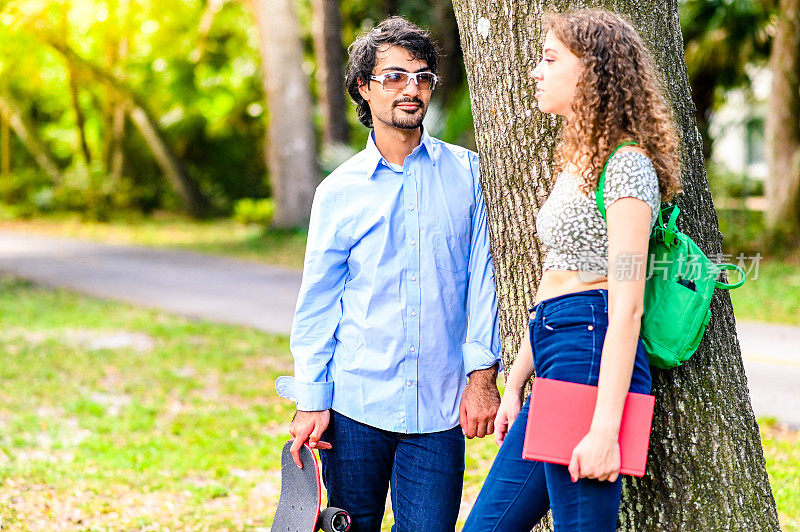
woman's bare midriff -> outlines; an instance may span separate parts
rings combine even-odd
[[[608,289],[608,284],[607,277],[583,271],[570,271],[552,270],[548,269],[543,274],[538,287],[536,295],[535,303],[570,293],[574,293],[597,289]]]

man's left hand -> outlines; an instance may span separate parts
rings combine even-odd
[[[497,365],[490,368],[472,371],[469,381],[462,395],[460,406],[460,423],[464,434],[467,438],[471,439],[477,436],[481,438],[494,432],[494,421],[500,402],[500,397],[497,387]]]

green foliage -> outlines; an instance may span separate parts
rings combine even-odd
[[[165,140],[218,211],[229,212],[235,199],[268,194],[261,146],[264,130],[260,64],[257,36],[250,12],[241,2],[224,2],[210,20],[206,11],[210,3],[200,0],[165,4],[151,0],[132,2],[95,0],[64,2],[41,1],[34,2],[10,1],[0,6],[0,94],[7,93],[20,103],[17,111],[31,123],[33,131],[65,171],[66,189],[90,190],[87,200],[101,203],[106,196],[101,181],[111,181],[108,187],[125,189],[125,205],[146,211],[177,206],[177,197],[165,181],[149,147],[129,121],[125,128],[122,147],[126,162],[120,179],[110,179],[110,154],[113,148],[112,119],[115,107],[120,105],[119,94],[105,80],[114,77],[127,95],[135,97],[164,130]],[[84,131],[89,147],[91,161],[82,160],[75,106],[70,95],[70,76],[77,87],[77,104],[85,119]],[[34,160],[17,156],[24,148],[15,143],[14,164],[21,168],[34,168]],[[103,217],[104,208],[88,203],[84,205],[91,217]],[[92,187],[87,188],[81,165],[91,168]],[[59,50],[65,45],[81,58],[77,63]],[[205,16],[212,24],[201,29],[200,21]],[[113,208],[119,208],[119,198],[106,202]],[[54,208],[59,208],[58,190],[54,190]],[[66,202],[70,209],[78,195],[71,195]],[[120,52],[120,42],[127,41],[127,52]],[[100,78],[93,70],[105,73]]]
[[[775,0],[681,0],[679,13],[685,47],[687,67],[690,79],[695,80],[712,78],[716,85],[723,88],[734,88],[748,83],[746,68],[749,63],[766,61],[769,52],[771,39],[769,31],[769,23],[776,6]]]
[[[767,249],[763,240],[765,225],[763,212],[748,209],[743,208],[722,208],[717,210],[720,231],[723,235],[723,247],[726,253],[733,255],[741,253],[749,255],[756,253],[769,254],[774,250]]]
[[[730,171],[718,165],[709,162],[707,165],[707,176],[712,193],[715,198],[719,197],[724,198],[743,199],[755,196],[763,196],[765,191],[765,185],[763,180],[750,178],[747,174],[742,174]]]
[[[258,199],[244,198],[236,202],[234,209],[234,219],[238,222],[244,224],[253,224],[268,228],[272,221],[275,211],[275,202],[271,199]]]
[[[28,218],[49,208],[47,196],[52,194],[52,189],[48,180],[37,171],[32,169],[23,168],[6,175],[0,176],[0,203],[5,214],[13,217]]]

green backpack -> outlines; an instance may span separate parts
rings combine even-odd
[[[733,263],[714,264],[689,237],[677,230],[676,221],[680,211],[677,206],[669,206],[660,210],[657,221],[650,235],[644,298],[644,309],[640,333],[651,365],[663,369],[678,367],[697,350],[711,317],[710,305],[715,288],[732,289],[742,286],[745,280],[744,271]],[[596,204],[604,219],[606,215],[603,192],[608,161],[623,146],[637,144],[631,140],[616,147],[606,161],[596,191]],[[732,284],[716,281],[722,270],[737,270],[741,280]]]

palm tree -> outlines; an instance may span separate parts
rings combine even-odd
[[[686,62],[693,100],[696,107],[696,120],[703,142],[703,152],[705,159],[709,160],[713,141],[709,134],[709,119],[719,95],[725,90],[750,85],[746,67],[750,64],[766,63],[769,55],[771,39],[769,32],[770,19],[775,11],[775,0],[681,0],[679,10]]]

